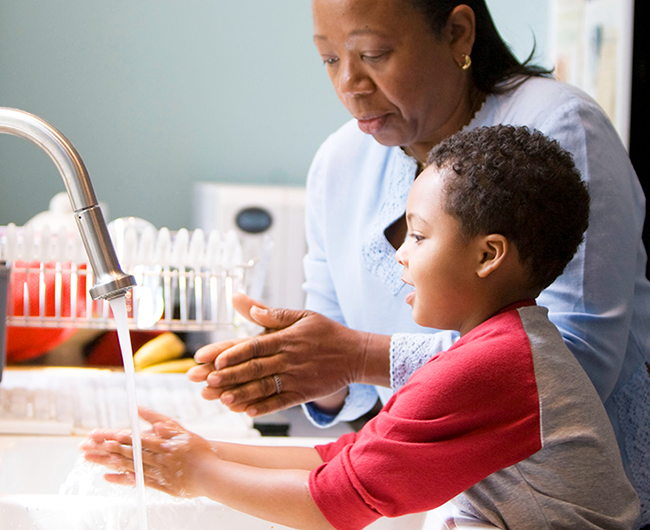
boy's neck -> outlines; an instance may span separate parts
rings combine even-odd
[[[535,293],[529,290],[518,290],[506,289],[502,291],[498,290],[490,296],[487,295],[482,298],[483,302],[477,302],[475,306],[475,310],[459,330],[461,337],[473,329],[494,316],[511,308],[535,303],[535,299],[539,293]]]
[[[537,305],[535,299],[530,298],[528,299],[523,299],[508,305],[504,307],[498,311],[492,316],[494,316],[524,307]]]

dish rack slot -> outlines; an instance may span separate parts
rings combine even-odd
[[[232,306],[232,295],[237,291],[260,297],[266,268],[272,245],[270,241],[263,248],[263,255],[243,261],[240,244],[234,232],[221,235],[213,231],[207,237],[201,230],[172,232],[162,229],[155,234],[137,236],[127,250],[123,241],[116,247],[124,271],[135,276],[137,284],[126,296],[130,328],[169,331],[210,331],[235,328],[244,323]],[[114,329],[115,325],[108,301],[91,299],[89,291],[94,282],[92,270],[85,257],[79,236],[73,232],[37,233],[25,228],[9,225],[0,229],[0,261],[5,261],[10,269],[6,323],[10,326],[64,328]],[[161,239],[167,251],[157,253]]]

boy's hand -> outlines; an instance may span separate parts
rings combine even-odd
[[[145,408],[139,407],[139,415],[152,425],[152,429],[141,434],[145,485],[179,497],[195,497],[203,495],[201,472],[209,462],[220,459],[209,442],[201,437],[184,429],[181,425],[167,417]],[[116,473],[106,473],[105,477],[109,482],[127,485],[135,485],[135,477],[132,450],[132,439],[130,431],[103,430],[99,429],[90,433],[88,438],[81,445],[86,460],[104,465]]]

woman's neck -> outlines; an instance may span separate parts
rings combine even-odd
[[[474,118],[476,114],[486,100],[487,95],[479,89],[472,83],[470,83],[467,90],[467,95],[460,101],[464,102],[458,106],[445,126],[437,131],[432,139],[421,142],[416,142],[410,145],[401,147],[405,153],[416,159],[420,167],[419,173],[426,163],[429,153],[434,146],[456,133],[469,124]]]

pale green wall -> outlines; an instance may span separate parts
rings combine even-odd
[[[191,223],[191,183],[198,180],[302,185],[314,152],[325,137],[348,118],[336,98],[311,41],[311,17],[309,0],[115,0],[1,0],[0,5],[0,106],[21,108],[48,120],[71,140],[87,164],[98,198],[109,205],[111,218],[129,215],[141,216],[159,226],[180,227]],[[20,224],[47,207],[50,197],[63,189],[63,182],[45,154],[26,140],[0,135],[0,226],[12,222]],[[487,0],[502,34],[521,58],[532,48],[534,30],[540,53],[546,49],[547,0]]]

